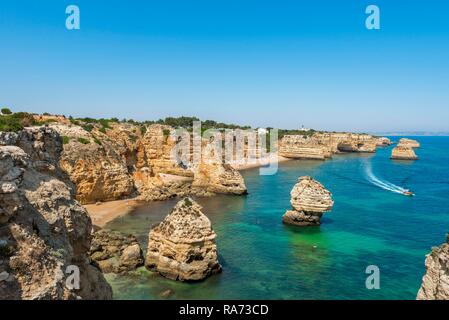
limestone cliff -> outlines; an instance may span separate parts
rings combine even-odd
[[[323,160],[332,156],[332,154],[346,152],[374,153],[379,145],[379,139],[370,135],[349,133],[337,133],[319,132],[310,136],[294,135],[287,135],[283,137],[280,143],[279,154],[284,157],[288,158],[303,159],[312,159]],[[388,143],[384,139],[382,143]]]
[[[221,271],[221,267],[218,261],[216,242],[215,244],[216,234],[212,229],[210,220],[201,212],[201,207],[190,198],[185,198],[177,203],[172,212],[158,225],[150,231],[148,245],[147,254],[145,264],[147,268],[159,272],[161,275],[170,279],[184,281],[190,280],[191,281],[201,280],[210,275]]]
[[[283,217],[283,222],[289,224],[300,226],[319,225],[321,217],[323,213],[332,209],[334,203],[330,192],[324,188],[322,184],[310,177],[306,176],[299,178],[297,183],[293,188],[291,192],[291,200],[292,210],[288,210]]]
[[[397,145],[392,151],[391,159],[400,160],[417,160],[418,158],[414,151],[412,147],[401,145]]]
[[[417,300],[449,300],[449,234],[446,242],[439,247],[433,248],[431,252],[427,256],[425,262],[426,272],[422,280],[422,284],[417,295]]]
[[[2,277],[0,281],[0,299],[108,299],[112,298],[112,291],[99,270],[90,264],[88,254],[91,240],[90,235],[92,227],[90,218],[85,210],[74,198],[74,189],[65,173],[61,170],[58,163],[62,149],[62,140],[56,132],[47,128],[31,128],[15,133],[0,133],[0,273]],[[66,278],[69,266],[80,271],[79,288],[67,286]]]

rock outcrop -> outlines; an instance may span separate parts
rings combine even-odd
[[[281,140],[279,150],[280,155],[287,158],[302,159],[309,159],[324,160],[327,158],[331,158],[333,154],[337,153],[348,152],[373,153],[375,152],[377,147],[381,145],[380,143],[388,143],[386,139],[379,143],[379,139],[367,134],[341,133],[318,132],[310,136],[302,135],[285,135]]]
[[[414,148],[408,147],[410,146],[397,145],[392,151],[391,159],[398,160],[417,160],[418,158],[413,149]]]
[[[90,250],[90,257],[103,273],[122,273],[134,270],[139,267],[144,265],[144,260],[141,248],[136,238],[131,235],[125,235],[116,231],[101,229],[93,234],[93,237]]]
[[[393,143],[392,142],[389,138],[383,137],[381,137],[377,139],[377,146],[389,146]]]
[[[88,251],[90,247],[92,224],[87,212],[74,198],[75,189],[64,172],[59,168],[59,159],[62,148],[62,140],[54,130],[42,127],[25,129],[17,133],[0,132],[0,273],[4,279],[0,281],[0,300],[9,299],[112,299],[112,290],[100,271],[89,262]],[[72,273],[79,269],[79,282],[74,280],[73,286],[67,286],[67,275]]]
[[[173,210],[162,222],[150,231],[146,259],[145,263],[146,267],[159,273],[163,276],[173,280],[188,281],[194,281],[201,280],[210,275],[217,273],[221,271],[221,267],[218,261],[216,242],[215,244],[216,234],[212,229],[210,220],[201,212],[201,207],[194,201],[190,198],[185,198],[177,203]]]
[[[332,209],[334,203],[330,192],[324,188],[322,184],[310,177],[306,176],[298,178],[298,183],[293,187],[291,193],[291,200],[292,210],[288,210],[283,217],[283,222],[289,224],[300,226],[304,226],[319,225],[323,213]]]
[[[405,138],[401,138],[399,141],[398,145],[401,146],[413,148],[420,148],[420,143],[418,141],[411,139]]]
[[[417,300],[449,300],[449,234],[447,237],[447,242],[438,247],[432,249],[431,253],[427,255],[425,260],[426,272],[422,280],[422,284],[417,295]]]

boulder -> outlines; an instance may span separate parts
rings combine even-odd
[[[90,250],[90,257],[103,273],[122,273],[134,270],[139,267],[144,265],[144,260],[141,248],[136,238],[132,235],[126,235],[116,231],[102,229],[94,233]]]

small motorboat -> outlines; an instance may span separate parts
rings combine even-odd
[[[408,196],[414,196],[414,195],[411,191],[407,190],[403,192],[403,195]]]

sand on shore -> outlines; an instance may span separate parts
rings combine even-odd
[[[94,204],[84,205],[90,216],[94,225],[102,228],[109,222],[119,217],[127,214],[135,210],[143,202],[136,199],[123,199],[125,200],[120,200],[105,202],[101,202]],[[277,161],[278,163],[293,160],[272,153],[270,156],[262,159],[258,159],[252,163],[236,164],[231,164],[235,169],[240,171],[269,165]],[[169,174],[160,174],[161,179],[166,183],[173,182],[187,182],[192,181],[192,178],[188,177],[177,176]]]
[[[88,212],[92,220],[93,225],[103,228],[107,223],[123,215],[125,215],[131,212],[138,206],[139,202],[137,199],[125,199],[123,200],[118,200],[114,201],[102,202],[96,204],[92,204],[84,205],[84,207]]]

